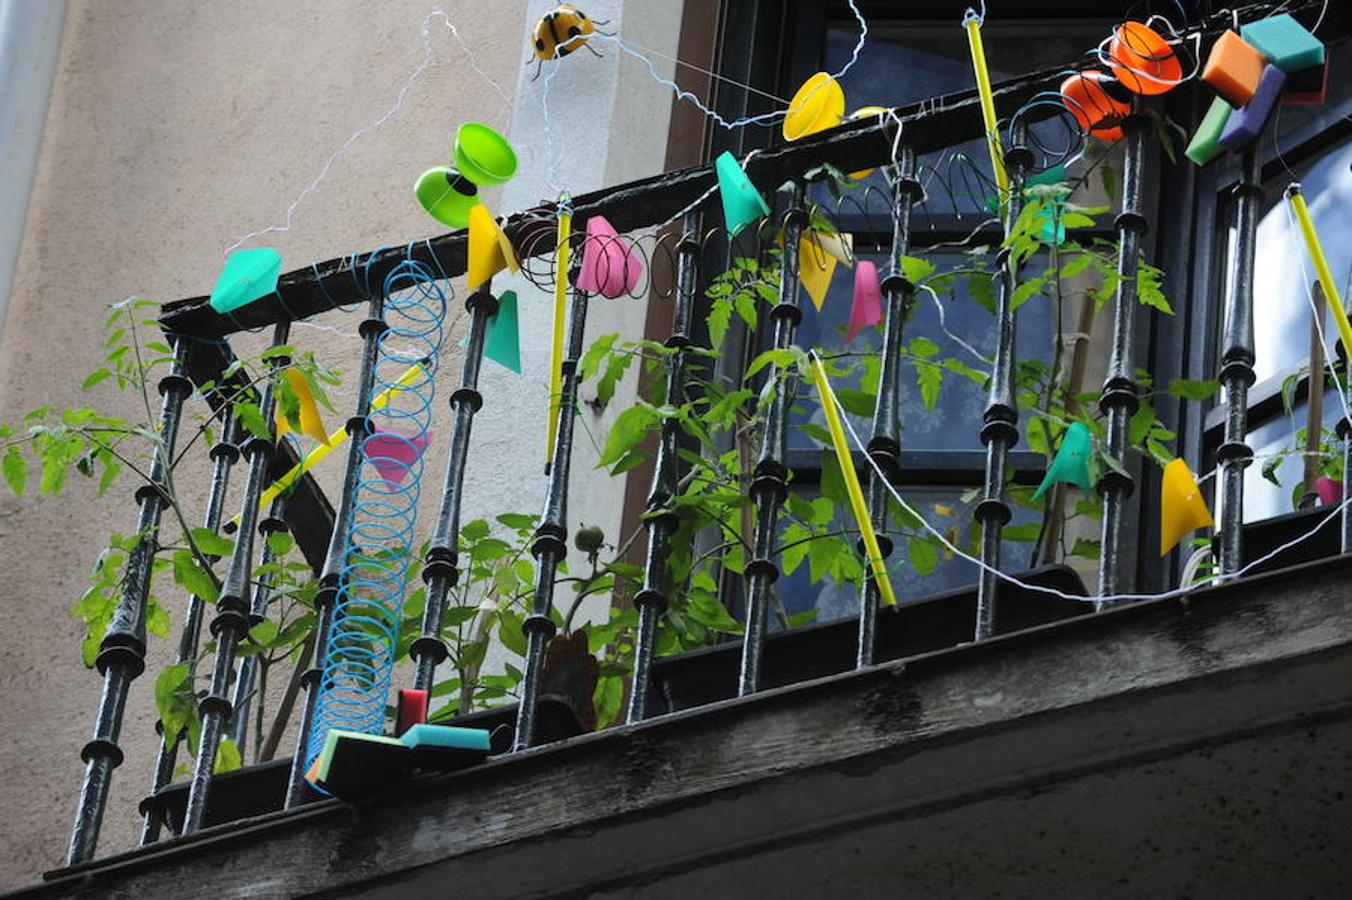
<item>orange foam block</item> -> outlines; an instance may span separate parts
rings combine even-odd
[[[1235,31],[1227,30],[1214,44],[1202,72],[1202,79],[1235,107],[1241,107],[1251,99],[1258,87],[1267,62],[1262,53],[1246,42]]]

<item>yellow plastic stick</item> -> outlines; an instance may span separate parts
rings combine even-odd
[[[260,508],[264,507],[290,487],[348,437],[345,427],[333,431],[328,437],[328,444],[320,444],[310,451],[305,458],[267,488],[260,497]],[[414,383],[424,372],[422,364],[414,364],[392,385],[384,390],[372,400],[372,409],[380,409],[387,405],[395,394]],[[239,514],[230,520],[230,524],[237,529],[239,522]]]
[[[1003,152],[998,131],[998,125],[987,63],[980,30],[981,19],[970,11],[963,22],[968,35],[969,47],[976,77],[988,146],[995,178],[1003,203],[1009,189],[1008,177],[1003,164]]]
[[[875,582],[885,605],[892,606],[896,604],[896,599],[886,571],[882,554],[868,513],[863,494],[836,407],[834,395],[831,390],[820,358],[814,353],[811,358],[812,373],[846,487],[852,509],[868,554]]]
[[[566,307],[569,263],[569,241],[571,230],[571,212],[559,212],[558,241],[556,257],[556,277],[550,377],[548,424],[545,459],[546,467],[552,460],[559,416],[562,384],[562,365],[564,356]]]
[[[1288,192],[1288,198],[1300,226],[1309,253],[1328,304],[1333,313],[1343,346],[1348,353],[1352,355],[1352,326],[1349,322],[1341,297],[1309,212],[1308,207],[1298,185],[1292,185]]]

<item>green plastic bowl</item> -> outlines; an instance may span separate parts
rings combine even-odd
[[[476,186],[454,169],[447,167],[435,167],[424,172],[418,179],[415,186],[415,193],[419,202],[426,212],[439,222],[456,229],[467,227],[471,209],[481,201]]]
[[[480,123],[468,122],[461,125],[457,132],[454,144],[453,153],[456,164],[463,176],[479,186],[488,186],[501,184],[512,178],[517,168],[517,157],[509,142],[495,130]]]

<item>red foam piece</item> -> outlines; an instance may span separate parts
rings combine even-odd
[[[395,736],[401,736],[416,724],[426,724],[428,714],[430,697],[429,691],[417,689],[401,689],[398,696],[397,717]]]
[[[1329,63],[1329,58],[1326,54],[1324,65],[1289,74],[1281,100],[1284,105],[1325,105],[1327,98]]]

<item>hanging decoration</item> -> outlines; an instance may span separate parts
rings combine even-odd
[[[731,153],[725,150],[714,162],[725,218],[725,227],[734,238],[744,227],[770,214],[769,206]]]
[[[1321,505],[1329,506],[1341,504],[1343,500],[1343,482],[1327,476],[1319,476],[1315,482],[1315,491]]]
[[[1270,64],[1265,67],[1258,87],[1248,102],[1229,116],[1220,136],[1220,144],[1232,151],[1240,150],[1256,139],[1277,104],[1286,80],[1286,74],[1279,68]]]
[[[609,24],[605,21],[596,22],[575,6],[560,4],[538,21],[532,36],[532,50],[537,60],[536,70],[531,80],[538,79],[544,62],[563,58],[576,50],[584,47],[595,56],[601,57],[587,42],[592,34],[600,34],[610,37],[615,35],[599,30],[596,26]]]
[[[453,228],[463,228],[467,226],[471,209],[480,202],[477,186],[452,168],[441,166],[428,170],[421,175],[415,185],[415,194],[420,204],[426,212],[439,222]]]
[[[503,184],[514,176],[518,164],[516,155],[510,143],[498,132],[486,125],[475,122],[466,122],[459,127],[453,144],[453,155],[460,174],[474,184],[483,187]]]
[[[1352,326],[1349,322],[1342,297],[1312,220],[1299,183],[1294,183],[1288,186],[1286,193],[1288,201],[1300,228],[1309,255],[1325,297],[1327,305],[1334,317],[1345,352],[1352,355]]]
[[[1068,427],[1063,437],[1059,448],[1041,483],[1032,496],[1032,500],[1038,500],[1054,483],[1065,483],[1075,485],[1087,497],[1091,495],[1091,481],[1089,469],[1089,461],[1092,455],[1092,437],[1087,426],[1080,422],[1073,422]]]
[[[1326,51],[1322,42],[1288,13],[1282,13],[1241,26],[1240,37],[1259,51],[1270,61],[1285,72],[1292,73],[1316,67],[1322,67],[1326,62]]]
[[[304,375],[293,368],[286,368],[285,373],[286,383],[298,403],[298,409],[295,418],[288,416],[279,402],[275,415],[276,437],[279,441],[288,431],[296,428],[322,445],[329,443],[329,437],[324,427],[316,401]]]
[[[785,139],[792,142],[840,124],[845,110],[845,96],[838,82],[828,72],[818,72],[809,78],[799,89],[791,100],[782,125],[782,132]]]
[[[570,269],[571,207],[568,198],[564,196],[560,203],[558,216],[555,275],[555,288],[551,343],[550,379],[545,458],[546,469],[552,461],[560,412],[560,404],[562,388],[562,368],[565,350],[565,332],[567,301],[568,273]]]
[[[847,344],[853,341],[858,334],[867,328],[876,326],[882,322],[882,312],[879,276],[874,262],[867,260],[860,260],[855,269],[854,289],[851,308],[846,330],[846,340]]]
[[[818,312],[822,309],[833,276],[838,262],[835,256],[824,251],[823,247],[814,239],[818,232],[807,231],[800,236],[798,248],[798,271],[800,281]]]
[[[1196,165],[1203,166],[1209,163],[1222,154],[1225,149],[1221,143],[1221,136],[1230,117],[1235,111],[1224,98],[1219,96],[1214,98],[1185,151],[1185,156]]]
[[[362,445],[365,458],[376,470],[380,478],[391,486],[401,485],[408,477],[416,461],[420,459],[431,438],[430,430],[411,435],[395,429],[387,429],[368,436]]]
[[[489,319],[483,352],[484,358],[491,360],[517,374],[521,374],[518,309],[517,296],[514,291],[505,291],[498,298],[498,311]]]
[[[1167,92],[1182,82],[1182,64],[1167,40],[1144,23],[1129,21],[1117,27],[1109,44],[1108,63],[1119,82],[1131,92],[1142,95],[1159,95]]]
[[[275,292],[281,269],[282,259],[280,253],[272,248],[254,248],[234,251],[229,255],[210,296],[209,306],[218,313],[229,313],[255,300]]]
[[[582,263],[577,280],[577,287],[582,290],[615,299],[633,291],[637,286],[642,274],[642,262],[604,217],[597,215],[587,221]]]
[[[483,204],[476,204],[470,212],[468,244],[467,289],[472,292],[505,268],[516,273],[519,268],[514,248],[498,223]]]
[[[991,84],[981,33],[982,18],[970,7],[966,12],[962,23],[967,33],[971,57],[978,89],[983,120],[991,163],[999,193],[1002,198],[1008,194],[1009,186],[1008,176],[1003,163],[1003,150],[1000,140]]]
[[[1166,555],[1191,532],[1199,528],[1214,527],[1214,521],[1199,488],[1195,476],[1184,461],[1176,458],[1164,467],[1161,485],[1161,557]]]
[[[1124,136],[1119,123],[1129,114],[1131,107],[1125,99],[1115,96],[1113,89],[1118,84],[1111,76],[1099,70],[1090,69],[1072,74],[1061,82],[1060,91],[1063,103],[1083,129],[1093,136],[1107,142],[1115,142]]]
[[[1259,85],[1266,62],[1262,54],[1231,30],[1227,30],[1213,45],[1200,77],[1233,106],[1240,107],[1250,100]]]
[[[825,417],[854,517],[867,553],[874,581],[885,606],[895,606],[896,598],[886,570],[885,563],[868,511],[855,467],[839,416],[834,395],[829,384],[820,357],[813,351],[810,355],[811,373],[817,389],[819,402]]]

